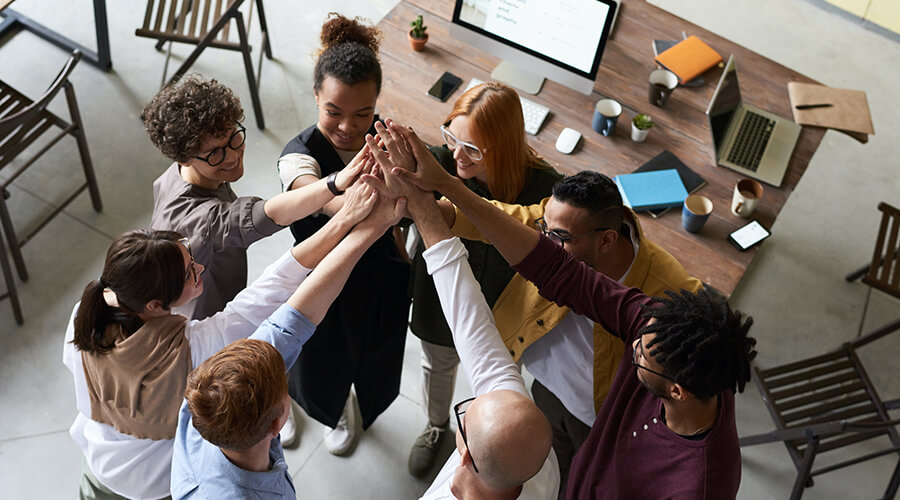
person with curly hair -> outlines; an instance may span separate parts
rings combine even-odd
[[[344,455],[351,453],[357,441],[360,415],[362,428],[367,429],[398,395],[410,300],[408,294],[409,263],[391,229],[370,248],[355,267],[346,285],[319,326],[320,333],[307,343],[290,373],[290,394],[309,415],[326,426],[324,444],[331,454]],[[283,189],[288,194],[331,177],[364,148],[366,133],[374,133],[373,123],[379,119],[375,112],[382,81],[382,71],[378,56],[380,31],[358,19],[351,19],[331,12],[322,27],[320,37],[322,48],[315,63],[313,89],[318,110],[318,122],[300,133],[285,146],[277,165]],[[343,196],[336,196],[318,213],[298,220],[290,226],[296,241],[302,241],[327,222],[343,202]],[[333,192],[339,195],[342,189],[338,186]]]
[[[724,297],[710,290],[667,292],[665,298],[655,299],[618,282],[583,263],[558,244],[471,192],[461,181],[445,172],[414,133],[399,126],[396,131],[411,144],[415,159],[415,172],[396,166],[380,152],[376,157],[383,170],[399,176],[426,191],[438,190],[450,199],[494,246],[517,272],[536,285],[542,296],[606,326],[607,330],[625,343],[625,353],[588,437],[573,459],[566,494],[567,499],[609,498],[614,499],[655,498],[723,499],[736,497],[741,478],[741,458],[735,422],[735,392],[742,392],[751,375],[750,363],[755,356],[755,339],[748,335],[752,319],[731,308]],[[487,362],[481,367],[487,371],[492,366]]]
[[[509,203],[528,205],[539,202],[550,194],[553,186],[562,176],[547,164],[527,142],[524,127],[524,119],[518,94],[513,88],[499,83],[484,83],[468,90],[457,100],[440,129],[445,145],[429,148],[446,171],[460,178],[465,186],[482,197]],[[459,361],[449,327],[442,312],[438,294],[422,255],[425,248],[420,242],[413,262],[412,273],[413,306],[410,329],[421,340],[422,393],[427,423],[411,448],[408,460],[408,470],[415,477],[424,477],[438,458],[437,454],[443,438],[449,434],[450,411]],[[465,240],[464,244],[468,253],[468,260],[490,308],[494,307],[516,274],[491,245],[482,241]]]
[[[154,207],[151,220],[152,228],[181,232],[189,237],[196,260],[206,266],[206,293],[176,310],[191,319],[203,319],[221,310],[247,284],[247,249],[250,244],[274,233],[295,220],[319,209],[334,197],[325,180],[293,193],[277,195],[268,200],[250,196],[238,197],[230,186],[244,174],[243,162],[246,134],[241,103],[229,88],[213,79],[207,80],[189,76],[162,89],[142,110],[144,127],[155,146],[174,163],[154,182]],[[362,166],[362,158],[343,171],[332,181],[340,189],[348,189]]]

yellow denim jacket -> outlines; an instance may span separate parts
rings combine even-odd
[[[499,332],[510,353],[517,362],[526,348],[555,327],[571,310],[566,307],[561,307],[541,297],[536,286],[516,274],[500,295],[492,309]],[[677,291],[681,289],[696,291],[702,287],[702,282],[688,274],[677,260],[663,248],[644,238],[640,224],[634,213],[629,209],[626,214],[637,233],[639,248],[632,266],[623,283],[627,286],[638,288],[647,295],[661,297],[665,290]],[[618,338],[608,333],[599,323],[595,323],[593,336],[594,348],[593,381],[595,411],[599,409],[608,392],[624,350],[624,343]],[[537,204],[527,206],[506,204],[498,201],[490,201],[497,207],[533,228],[535,219],[542,216],[549,197]],[[462,238],[486,241],[474,225],[457,209],[455,222],[452,228],[453,234]]]

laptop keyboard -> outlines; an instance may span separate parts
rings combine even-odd
[[[727,160],[741,167],[755,172],[758,168],[762,156],[770,138],[776,122],[756,113],[746,111]]]

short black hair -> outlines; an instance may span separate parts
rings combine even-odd
[[[553,198],[557,201],[587,210],[591,216],[597,216],[597,227],[604,227],[616,230],[623,234],[622,224],[624,216],[624,208],[621,196],[617,187],[613,180],[603,174],[592,171],[581,171],[576,174],[565,177],[557,182],[552,189]]]
[[[757,341],[747,334],[753,322],[752,318],[730,308],[725,297],[710,289],[705,288],[693,293],[683,289],[678,292],[666,291],[667,298],[659,298],[644,307],[645,314],[656,321],[644,327],[639,334],[655,333],[656,337],[646,345],[651,355],[677,383],[702,400],[706,400],[728,389],[741,393],[751,377],[750,363],[757,353],[753,348]]]

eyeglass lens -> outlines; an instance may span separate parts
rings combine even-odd
[[[213,149],[205,159],[208,164],[212,166],[216,166],[224,161],[226,156],[226,147],[236,151],[245,143],[246,132],[244,127],[239,123],[237,129],[230,137],[228,143],[224,146]]]

